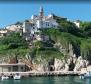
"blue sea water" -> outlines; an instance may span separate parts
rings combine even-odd
[[[0,80],[0,84],[91,84],[91,78],[84,79],[80,79],[79,76],[60,76],[56,77],[58,76],[54,76],[52,77],[34,77],[24,78],[20,80],[15,80],[11,79],[7,80]]]

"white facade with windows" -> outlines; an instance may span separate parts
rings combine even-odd
[[[49,16],[44,16],[44,12],[42,7],[40,7],[40,12],[38,16],[37,15],[33,15],[31,16],[31,20],[28,20],[28,22],[24,22],[23,25],[23,31],[24,33],[28,32],[32,34],[35,34],[33,33],[38,32],[38,29],[51,28],[57,28],[58,27],[58,23],[56,21],[53,17],[53,14],[47,15]]]

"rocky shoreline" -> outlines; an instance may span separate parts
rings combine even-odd
[[[91,70],[91,66],[88,61],[84,59],[80,56],[78,58],[74,56],[72,57],[71,57],[66,60],[62,60],[55,58],[54,59],[47,62],[44,61],[39,64],[35,63],[28,59],[24,60],[21,59],[21,60],[18,59],[18,64],[15,59],[14,61],[13,61],[8,64],[9,65],[13,65],[10,67],[14,68],[12,67],[20,64],[19,63],[23,63],[24,68],[23,72],[21,69],[20,71],[21,67],[19,67],[19,71],[17,67],[17,71],[13,71],[13,68],[10,72],[8,68],[7,67],[7,72],[6,70],[7,64],[2,64],[1,66],[2,70],[0,73],[0,76],[2,76],[2,74],[8,76],[13,76],[18,73],[23,77],[29,77],[30,75],[30,77],[34,76],[32,77],[36,76],[34,77],[41,76],[69,76],[67,75],[72,76],[79,76],[81,74],[87,73],[85,72]],[[5,69],[2,68],[2,65],[4,66],[5,65]],[[10,64],[13,62],[15,64]]]

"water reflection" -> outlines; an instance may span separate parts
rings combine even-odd
[[[91,84],[91,78],[86,78],[85,80],[85,84]]]
[[[13,80],[13,84],[20,84],[21,82],[21,80]]]
[[[77,75],[77,77],[75,76],[63,76],[55,77],[57,76],[53,77],[49,76],[51,77],[34,77],[26,78],[19,80],[12,80],[14,79],[10,80],[5,80],[1,81],[0,79],[0,84],[91,84],[91,78],[81,80]]]

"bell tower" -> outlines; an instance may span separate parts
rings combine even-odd
[[[41,5],[39,15],[42,19],[44,15],[43,7]]]

